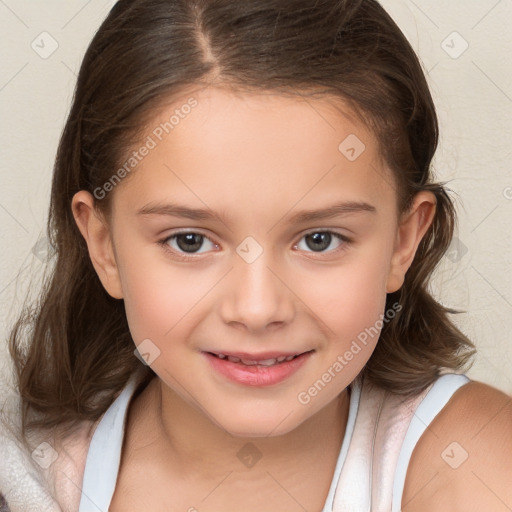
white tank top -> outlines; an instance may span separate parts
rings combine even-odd
[[[350,385],[350,405],[345,435],[340,451],[328,495],[322,512],[400,512],[402,496],[408,465],[415,445],[427,427],[446,404],[456,390],[471,380],[466,375],[449,373],[441,376],[430,386],[420,394],[406,400],[399,396],[371,386],[359,376]],[[123,390],[102,417],[95,430],[89,446],[83,480],[79,512],[108,512],[115,488],[119,470],[126,417],[130,400],[137,388],[137,378],[134,374]]]

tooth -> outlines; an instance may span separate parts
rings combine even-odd
[[[241,359],[241,362],[245,365],[257,365],[258,363],[257,361],[251,360],[247,360]]]
[[[271,366],[275,364],[276,363],[276,359],[274,357],[273,359],[270,359],[259,361],[256,363],[263,366]]]
[[[286,361],[290,361],[291,360],[296,356],[294,355],[290,356],[289,356],[285,358]]]
[[[217,354],[217,358],[218,356],[220,359],[224,359],[227,357],[223,354]]]
[[[227,359],[232,362],[235,363],[237,363],[241,361],[240,358],[232,356],[227,356]]]
[[[281,356],[277,358],[277,362],[281,362],[285,360],[286,358],[286,356]]]

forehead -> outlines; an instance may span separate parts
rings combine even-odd
[[[314,207],[327,201],[340,199],[383,202],[394,202],[393,174],[383,164],[376,137],[342,99],[329,97],[292,96],[273,93],[245,93],[210,87],[205,89],[196,89],[162,106],[146,126],[141,144],[150,142],[151,150],[147,151],[127,180],[118,187],[116,194],[134,207],[145,202],[181,198],[200,206],[237,205],[257,214],[278,204],[289,209],[295,204]]]

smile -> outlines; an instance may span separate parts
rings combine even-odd
[[[259,359],[259,360],[243,358],[238,357],[229,355],[211,353],[221,359],[226,359],[231,362],[236,363],[240,363],[244,365],[252,366],[257,365],[268,367],[286,361],[290,361],[299,356],[300,354],[296,355],[284,356],[280,356],[276,358]]]
[[[289,354],[266,353],[268,354],[228,354],[213,352],[203,352],[215,372],[237,383],[249,386],[267,386],[280,383],[293,375],[310,357],[314,350],[301,353]]]

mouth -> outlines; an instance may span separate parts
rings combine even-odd
[[[277,355],[269,354],[260,355],[240,354],[235,355],[230,353],[224,354],[225,353],[207,352],[211,355],[223,360],[248,366],[255,366],[270,367],[284,362],[288,362],[302,355],[313,351],[312,350],[306,352],[291,354],[281,354]]]
[[[214,370],[230,380],[244,385],[253,386],[266,386],[279,383],[292,375],[307,361],[314,351],[313,349],[308,351],[295,353],[284,353],[270,352],[257,354],[239,353],[209,352],[203,352]]]

